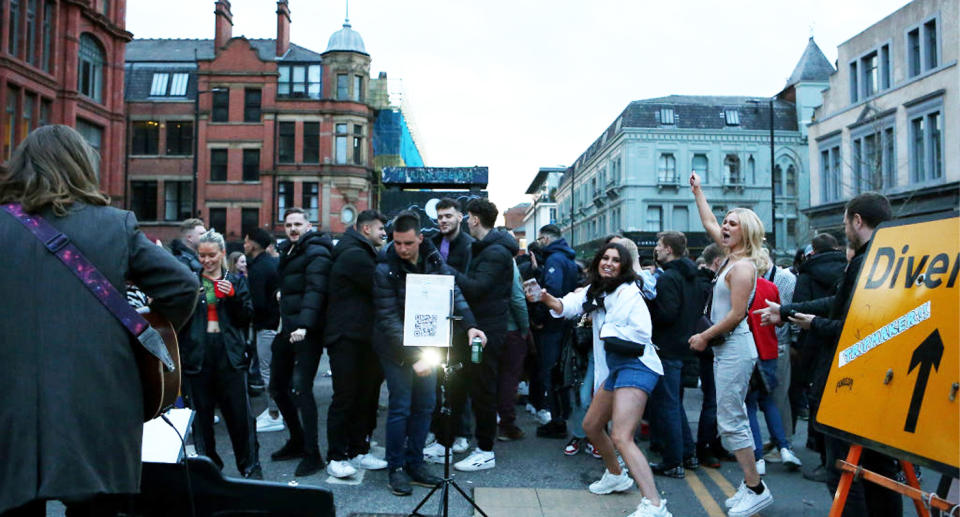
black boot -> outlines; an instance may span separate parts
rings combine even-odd
[[[320,453],[314,454],[306,454],[298,465],[295,471],[295,476],[300,477],[312,475],[324,467],[324,462]]]
[[[420,463],[415,465],[408,465],[404,468],[410,479],[412,484],[429,488],[433,488],[442,482],[443,479],[433,474],[429,471],[424,463]]]
[[[271,461],[283,461],[295,459],[303,457],[305,453],[302,441],[290,439],[280,449],[271,454]]]
[[[394,495],[403,496],[407,496],[412,494],[412,488],[410,484],[410,476],[401,468],[390,469],[388,476],[388,487]]]

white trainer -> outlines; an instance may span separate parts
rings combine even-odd
[[[339,461],[335,460],[329,462],[326,467],[326,472],[331,476],[335,478],[346,478],[355,475],[358,471],[347,461]]]
[[[794,471],[799,469],[802,465],[802,463],[798,457],[788,448],[780,448],[780,455],[782,462],[787,469]]]
[[[601,495],[609,494],[613,492],[622,492],[631,488],[634,482],[625,468],[621,468],[621,475],[614,475],[605,469],[604,473],[600,480],[594,482],[589,485],[589,491],[594,494]]]
[[[436,441],[423,449],[424,458],[425,462],[443,464],[445,456],[445,448],[440,443]]]
[[[376,457],[369,453],[365,454],[360,454],[349,460],[351,465],[356,469],[373,470],[380,470],[386,468],[389,464],[384,460]]]
[[[766,474],[765,462],[764,458],[756,461],[756,468],[759,476],[765,476]]]
[[[264,410],[264,412],[259,415],[256,420],[256,432],[272,432],[284,430],[285,426],[282,418],[279,414],[275,419],[270,415],[269,410]]]
[[[654,506],[649,499],[643,497],[640,504],[638,505],[637,510],[627,517],[672,517],[672,514],[666,509],[666,500],[662,498],[659,506]]]
[[[467,457],[453,465],[456,470],[470,472],[495,468],[495,455],[493,451],[484,451],[477,448]]]
[[[540,409],[542,410],[537,411],[536,416],[537,421],[542,425],[544,425],[548,423],[552,420],[552,416],[550,411],[545,409]]]
[[[768,487],[761,481],[763,492],[757,495],[754,491],[747,488],[744,494],[728,512],[728,517],[748,517],[758,513],[772,504],[774,499]]]
[[[528,402],[525,407],[525,410],[535,417],[536,417],[537,413],[535,406]]]
[[[766,453],[763,457],[766,463],[781,463],[782,459],[779,450],[775,449],[772,449]]]
[[[463,453],[468,451],[470,447],[469,444],[469,438],[460,436],[456,438],[453,443],[451,447],[451,452],[456,453]]]
[[[427,446],[432,444],[436,442],[436,437],[434,433],[430,432],[428,432],[428,433],[425,440],[425,445]],[[371,445],[372,447],[372,442]]]
[[[729,498],[725,500],[725,507],[729,509],[735,506],[745,494],[745,493],[750,491],[746,485],[745,481],[741,481],[740,485],[734,495]]]

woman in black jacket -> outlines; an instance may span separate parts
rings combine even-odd
[[[245,331],[252,314],[252,303],[246,280],[242,277],[227,272],[225,261],[225,245],[222,235],[212,230],[201,236],[198,245],[198,256],[203,268],[200,275],[201,297],[189,326],[188,338],[180,342],[185,389],[189,403],[197,413],[194,423],[195,441],[198,453],[208,456],[222,469],[223,463],[216,451],[213,426],[214,408],[219,406],[227,427],[235,453],[237,468],[243,477],[262,479],[255,428],[247,390],[246,368],[244,360]]]

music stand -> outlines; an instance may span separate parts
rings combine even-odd
[[[449,517],[449,492],[450,485],[475,509],[484,517],[488,516],[467,493],[454,481],[450,471],[451,455],[451,444],[447,443],[444,447],[444,471],[442,481],[430,490],[409,515],[413,517],[426,517],[418,511],[428,502],[435,492],[440,491],[440,500],[438,508],[438,515]],[[451,327],[450,338],[450,345],[446,348],[444,360],[441,365],[440,372],[442,379],[440,383],[440,412],[442,423],[442,432],[445,440],[451,436],[450,422],[452,412],[447,395],[449,376],[464,366],[460,363],[454,365],[450,365],[450,350],[453,346],[453,322],[462,320],[462,317],[453,315],[454,305],[454,290],[450,290],[450,314],[447,318]]]

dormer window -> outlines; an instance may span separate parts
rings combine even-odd
[[[740,125],[739,110],[735,109],[725,109],[724,112],[725,122],[727,126],[736,126]]]
[[[674,112],[673,108],[661,108],[659,112],[659,118],[660,124],[665,125],[675,125],[675,119]]]
[[[173,73],[159,72],[153,74],[150,96],[185,96],[189,77],[189,73]]]

